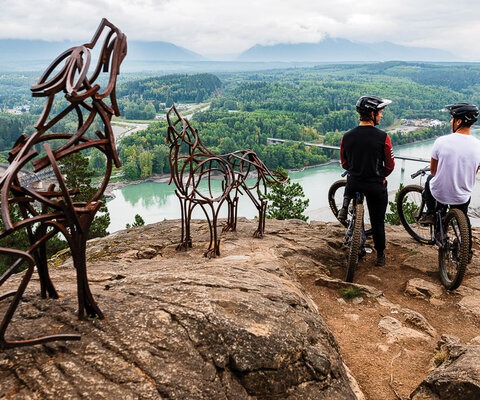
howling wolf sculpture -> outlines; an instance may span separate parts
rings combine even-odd
[[[15,273],[23,270],[23,276],[16,290],[0,294],[0,312],[4,313],[0,326],[0,348],[31,345],[57,340],[79,340],[79,335],[59,334],[29,339],[6,340],[5,334],[36,267],[40,278],[41,297],[59,298],[57,292],[50,278],[47,266],[46,246],[49,239],[60,233],[68,242],[76,271],[78,295],[78,317],[104,317],[93,297],[88,283],[85,251],[89,228],[102,203],[101,198],[108,184],[113,165],[120,166],[111,125],[111,117],[120,115],[116,98],[116,83],[120,66],[127,53],[126,36],[116,27],[104,18],[90,42],[67,50],[55,59],[31,90],[33,97],[45,97],[45,106],[32,134],[20,136],[9,155],[9,165],[0,180],[1,212],[3,224],[0,234],[0,246],[7,242],[10,246],[0,247],[0,256],[9,260],[9,266],[0,279],[0,287]],[[62,160],[71,154],[87,151],[99,151],[106,158],[104,178],[95,194],[85,202],[77,200],[78,188],[68,187],[65,176],[69,171],[62,171]],[[46,188],[32,186],[24,176],[25,169],[37,174],[50,170],[52,183]],[[29,245],[24,248],[10,247],[19,231],[27,234]],[[67,132],[59,132],[58,123],[67,116],[75,121],[76,127]],[[90,72],[92,57],[98,57],[95,68]]]

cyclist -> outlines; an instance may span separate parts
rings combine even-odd
[[[457,103],[445,106],[451,115],[451,123],[452,133],[436,139],[431,151],[430,174],[425,183],[425,189],[423,193],[427,208],[427,214],[418,221],[424,224],[433,224],[434,216],[436,202],[461,209],[466,216],[476,178],[476,174],[480,168],[480,140],[470,135],[471,126],[476,122],[480,112],[476,105],[467,103]]]
[[[343,204],[337,216],[338,220],[346,220],[349,201],[358,192],[365,193],[371,223],[374,246],[377,253],[375,265],[380,267],[386,264],[384,251],[386,246],[384,221],[388,202],[387,182],[385,178],[393,171],[395,164],[392,143],[387,133],[377,127],[383,115],[383,109],[392,101],[375,96],[361,96],[356,103],[356,109],[359,114],[359,125],[345,133],[340,144],[341,165],[348,173]]]

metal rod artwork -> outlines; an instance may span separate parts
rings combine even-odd
[[[227,221],[222,231],[236,231],[237,217],[238,195],[247,194],[258,211],[258,225],[253,236],[259,238],[263,237],[265,225],[267,201],[265,197],[267,186],[270,182],[285,183],[286,177],[281,175],[265,166],[256,153],[250,150],[241,150],[222,155],[217,155],[211,152],[201,141],[197,130],[193,128],[188,120],[180,115],[176,108],[172,106],[167,113],[167,119],[168,125],[167,138],[170,148],[169,158],[171,171],[169,184],[174,183],[176,187],[176,194],[180,201],[182,226],[181,233],[181,241],[176,250],[185,250],[192,245],[190,226],[193,210],[198,206],[203,210],[209,224],[210,236],[209,245],[204,255],[208,257],[214,257],[220,254],[220,240],[217,230],[218,218],[221,207],[226,204],[228,212]]]
[[[15,273],[24,270],[18,290],[0,294],[0,303],[10,300],[0,324],[0,348],[7,348],[31,345],[59,340],[80,340],[80,335],[61,334],[29,339],[6,339],[6,333],[36,266],[39,275],[41,297],[59,298],[57,292],[50,278],[47,266],[46,249],[47,241],[61,233],[68,242],[77,276],[78,300],[78,317],[103,318],[103,314],[93,298],[88,282],[85,251],[89,230],[93,220],[102,203],[101,198],[110,179],[113,164],[119,168],[120,163],[115,144],[111,121],[113,115],[120,115],[116,97],[116,83],[120,66],[127,53],[126,36],[106,19],[102,20],[90,43],[68,49],[55,59],[31,90],[34,97],[45,97],[46,102],[42,113],[35,126],[35,130],[30,136],[21,135],[9,154],[9,165],[0,179],[0,206],[3,226],[0,232],[2,243],[15,243],[13,235],[25,232],[30,244],[25,248],[0,247],[0,256],[11,260],[10,266],[0,278],[0,287]],[[61,166],[62,158],[88,149],[98,151],[106,157],[104,177],[95,194],[86,201],[75,200],[79,190],[67,185]],[[68,121],[76,121],[76,132],[59,132],[63,125],[57,123],[68,116]],[[47,177],[51,181],[48,187],[37,186],[38,179],[29,179],[23,174],[29,169],[32,175]],[[88,74],[95,48],[98,60],[93,71]],[[103,86],[97,80],[101,75]]]

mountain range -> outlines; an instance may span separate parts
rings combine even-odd
[[[229,60],[235,62],[369,62],[394,60],[407,61],[460,61],[457,57],[445,51],[429,48],[421,48],[398,45],[390,42],[370,43],[354,42],[346,39],[336,38],[326,38],[319,43],[280,44],[274,45],[256,45],[237,55],[229,56]],[[43,68],[63,51],[80,43],[64,41],[51,42],[39,40],[0,39],[0,68],[5,70],[14,69],[36,69],[38,65]],[[128,41],[128,55],[125,63],[133,64],[164,62],[185,62],[218,61],[168,42],[156,41],[152,42],[138,41]]]
[[[453,61],[456,57],[450,53],[445,51],[429,48],[423,48],[404,46],[389,42],[369,43],[354,42],[346,39],[336,38],[326,38],[320,42],[316,43],[282,44],[272,45],[268,46],[256,45],[239,55],[238,60],[243,61],[278,61],[289,62],[293,61],[314,62],[354,62],[389,61],[393,60],[404,61]]]
[[[7,70],[29,70],[43,69],[58,56],[64,51],[74,46],[81,44],[80,42],[66,41],[20,40],[22,39],[0,39],[0,69]],[[158,41],[151,42],[139,41],[128,41],[128,55],[125,63],[137,64],[140,62],[144,63],[177,61],[175,62],[195,62],[207,60],[206,58],[185,48],[178,46],[168,42]]]

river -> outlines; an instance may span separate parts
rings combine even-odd
[[[132,225],[136,213],[140,215],[147,224],[161,221],[165,219],[177,219],[181,217],[180,210],[180,204],[175,194],[175,186],[162,182],[146,182],[138,184],[130,185],[113,191],[115,198],[107,202],[111,220],[108,230],[111,233],[125,228],[127,223]],[[311,202],[305,212],[309,220],[330,221],[335,220],[328,207],[327,194],[329,188],[332,183],[341,178],[342,169],[338,162],[290,173],[291,180],[302,185],[305,195]],[[395,171],[388,177],[389,193],[392,200],[400,184],[418,183],[418,177],[414,182],[410,178],[410,174],[427,165],[426,163],[414,161],[404,161],[397,158]],[[433,140],[395,147],[395,156],[414,157],[429,159]],[[238,215],[253,219],[258,212],[246,195],[240,197]],[[471,206],[476,207],[480,206],[480,184],[477,184],[472,199]],[[194,218],[205,218],[199,209],[194,213]],[[478,221],[471,220],[475,227],[479,225]],[[480,132],[478,128],[474,135],[480,136]],[[226,210],[219,216],[226,217]]]

